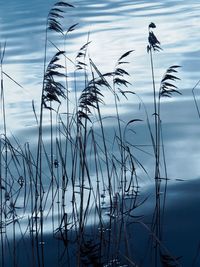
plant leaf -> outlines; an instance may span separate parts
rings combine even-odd
[[[136,122],[143,121],[140,119],[133,119],[129,121],[126,125],[126,127],[130,124]]]
[[[77,23],[73,25],[68,28],[67,33],[70,32],[74,31],[76,26],[80,23]]]
[[[70,7],[74,8],[75,7],[71,4],[61,1],[57,2],[54,6],[59,6]]]
[[[118,62],[122,60],[122,59],[126,57],[135,50],[130,50],[128,51],[121,56],[118,60]]]
[[[149,25],[149,28],[156,28],[156,26],[152,21]]]

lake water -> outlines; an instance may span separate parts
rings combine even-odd
[[[169,176],[173,178],[189,179],[199,177],[199,151],[200,147],[199,136],[199,123],[192,96],[192,89],[199,78],[199,30],[199,13],[200,5],[198,1],[193,1],[189,4],[183,1],[170,1],[126,1],[102,1],[98,3],[91,1],[74,1],[76,8],[67,10],[65,24],[67,28],[73,24],[79,23],[76,30],[70,34],[67,43],[67,54],[71,59],[75,58],[80,47],[87,42],[87,33],[90,32],[91,43],[89,47],[90,56],[102,72],[112,70],[117,59],[126,51],[134,49],[134,53],[130,57],[128,69],[131,76],[132,90],[141,96],[147,106],[152,102],[152,89],[149,57],[146,51],[148,31],[148,25],[152,20],[157,26],[155,32],[162,45],[163,51],[155,55],[155,66],[156,80],[158,85],[166,69],[171,65],[181,65],[180,74],[181,81],[177,83],[182,95],[174,97],[163,103],[162,116],[167,157]],[[32,109],[31,100],[35,101],[37,108],[42,85],[44,49],[44,36],[46,15],[54,2],[49,0],[44,3],[40,1],[17,1],[11,0],[8,5],[3,2],[0,13],[0,39],[2,43],[6,41],[6,53],[4,61],[4,71],[25,88],[22,89],[5,77],[5,98],[7,110],[7,126],[9,133],[14,133],[23,138],[27,136],[33,141],[36,137],[33,129],[35,122]],[[123,104],[123,112],[128,114],[128,118],[138,118],[143,116],[138,112],[137,98]],[[110,114],[110,108],[112,104],[108,99],[105,111],[106,115]],[[58,37],[53,36],[52,40],[59,45]],[[49,51],[55,51],[50,44]],[[140,140],[144,145],[148,140]],[[130,105],[132,109],[130,114]],[[198,94],[198,87],[196,93]]]
[[[122,54],[130,50],[134,50],[128,58],[129,63],[126,68],[130,75],[128,79],[131,84],[127,90],[133,91],[136,95],[130,95],[129,100],[121,98],[119,108],[122,120],[127,122],[133,119],[142,119],[143,121],[136,123],[133,129],[135,132],[131,140],[133,144],[137,146],[136,157],[146,169],[147,175],[142,168],[138,170],[141,185],[148,186],[154,183],[152,166],[154,162],[152,146],[144,110],[141,106],[140,97],[144,103],[148,112],[151,123],[153,123],[153,98],[150,63],[150,58],[147,52],[148,36],[148,25],[153,21],[156,25],[154,32],[161,43],[162,51],[154,54],[154,62],[156,86],[159,88],[160,81],[167,68],[172,65],[180,65],[178,76],[182,79],[176,83],[182,95],[175,95],[171,98],[163,98],[161,112],[167,169],[169,180],[184,180],[188,181],[199,178],[200,168],[200,141],[199,137],[200,131],[199,120],[192,93],[192,89],[200,78],[200,51],[199,47],[200,39],[199,28],[200,2],[196,0],[188,2],[182,0],[152,1],[143,0],[139,1],[107,0],[98,1],[86,0],[77,0],[72,3],[76,8],[68,8],[62,23],[63,27],[67,29],[72,25],[78,23],[75,30],[69,34],[66,40],[66,56],[74,61],[80,48],[88,41],[88,35],[91,42],[88,47],[88,52],[93,61],[102,73],[109,72],[113,70],[117,61]],[[39,114],[41,92],[42,88],[46,17],[50,9],[55,2],[51,0],[40,1],[36,0],[19,1],[10,0],[8,4],[2,1],[0,12],[0,41],[2,45],[6,41],[6,48],[3,69],[6,74],[4,78],[4,92],[5,96],[7,132],[8,136],[14,135],[22,146],[27,141],[32,149],[37,145],[37,134],[38,130],[32,106],[32,100],[34,101],[36,113]],[[104,117],[115,116],[114,99],[109,92],[104,92],[104,99],[105,105],[102,106],[102,113]],[[44,112],[44,141],[47,151],[50,144],[49,112]],[[113,133],[113,129],[117,127],[117,120],[112,117],[105,120],[107,139]],[[50,33],[49,38],[59,49],[63,50],[63,41],[59,34]],[[69,86],[70,94],[73,95],[73,87],[70,79],[73,79],[74,66],[68,62],[69,72]],[[52,44],[48,42],[48,50],[47,59],[50,60],[56,50]],[[179,192],[174,186],[170,199],[178,200]],[[85,87],[81,77],[77,84],[78,95]],[[200,92],[200,87],[196,86],[195,93],[198,103]],[[7,75],[11,76],[21,87],[11,80]],[[174,215],[172,209],[169,217]],[[180,213],[183,218],[185,213]],[[0,122],[2,129],[4,124]],[[185,192],[185,186],[181,193]],[[74,108],[73,102],[70,107]],[[192,261],[186,260],[188,264]]]

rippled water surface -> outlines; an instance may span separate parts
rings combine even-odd
[[[199,213],[199,206],[195,204],[199,200],[198,193],[200,166],[200,121],[197,110],[200,104],[200,45],[200,1],[166,0],[149,1],[145,0],[132,1],[128,0],[79,0],[71,2],[76,8],[67,8],[61,23],[64,31],[76,24],[75,30],[67,35],[65,46],[67,59],[68,81],[71,113],[75,112],[74,63],[80,48],[89,41],[87,53],[101,73],[112,72],[118,59],[127,51],[134,50],[127,59],[126,69],[130,75],[127,79],[131,84],[123,90],[128,90],[135,94],[127,94],[128,99],[122,97],[119,102],[120,122],[123,126],[130,122],[123,137],[130,142],[137,168],[137,178],[149,197],[142,199],[141,211],[148,215],[153,211],[153,188],[155,159],[149,127],[151,126],[154,134],[154,112],[150,57],[147,52],[148,36],[148,25],[153,21],[157,26],[153,31],[161,43],[162,51],[154,53],[153,57],[156,89],[159,90],[160,82],[167,68],[173,65],[181,65],[177,75],[181,79],[175,81],[182,95],[174,94],[172,98],[162,98],[161,109],[162,133],[164,142],[161,151],[166,155],[160,167],[165,176],[170,180],[166,211],[166,232],[166,236],[176,256],[185,255],[185,266],[191,266],[191,260],[196,251],[198,240],[197,234],[199,226],[195,216]],[[61,214],[74,222],[73,226],[67,221],[65,225],[78,229],[79,215],[85,212],[85,224],[95,224],[99,211],[101,220],[107,222],[108,217],[115,220],[120,216],[109,213],[110,204],[116,205],[116,211],[122,210],[122,219],[125,213],[123,207],[135,198],[135,184],[130,186],[133,195],[123,193],[123,182],[127,185],[127,176],[134,173],[128,153],[128,148],[122,146],[127,155],[126,162],[132,167],[122,166],[116,150],[122,145],[116,136],[118,132],[114,97],[109,90],[102,89],[104,104],[101,108],[106,140],[111,152],[112,168],[106,174],[113,173],[104,177],[106,161],[102,143],[98,142],[99,132],[95,132],[96,147],[87,148],[88,155],[81,157],[81,152],[76,154],[77,141],[80,136],[78,131],[75,143],[73,139],[76,132],[75,125],[70,136],[65,131],[56,120],[53,116],[55,124],[50,128],[49,109],[43,112],[43,133],[44,146],[41,150],[43,158],[40,163],[37,156],[38,127],[36,117],[39,119],[40,103],[43,80],[45,49],[45,31],[48,12],[55,2],[51,0],[13,0],[1,1],[0,16],[0,35],[1,51],[6,43],[3,67],[3,80],[7,134],[11,139],[15,136],[15,147],[21,152],[17,154],[13,147],[1,146],[1,174],[5,175],[1,180],[1,206],[5,213],[1,213],[1,229],[3,229],[3,215],[5,220],[5,236],[13,235],[13,255],[15,255],[15,234],[17,230],[21,237],[34,231],[42,234],[38,222],[42,217],[41,230],[44,222],[44,232],[56,235],[56,230],[62,227]],[[47,61],[49,61],[58,49],[64,50],[64,40],[60,33],[48,32]],[[85,86],[83,75],[76,71],[76,92],[79,96]],[[53,137],[68,136],[69,140],[65,138],[56,139],[56,149],[51,143],[51,129]],[[3,128],[3,109],[1,108],[0,126],[2,137],[5,132]],[[140,249],[144,245],[139,231],[136,236]],[[96,115],[92,120],[94,128],[98,130],[99,122]],[[125,175],[124,181],[120,181],[117,167]],[[63,103],[58,111],[64,113],[63,118],[66,113],[66,107]],[[62,158],[65,141],[70,147]],[[196,106],[195,106],[192,90],[195,85]],[[113,187],[110,192],[110,176],[117,180],[111,182]],[[59,154],[60,161],[55,167],[55,160]],[[87,135],[89,145],[93,131]],[[21,157],[22,147],[27,157]],[[38,175],[38,165],[44,167]],[[46,255],[50,255],[47,240]],[[1,240],[3,245],[4,234],[1,230]],[[83,179],[88,173],[88,182]],[[53,265],[51,256],[47,260]],[[42,238],[38,245],[44,245]],[[91,204],[90,210],[84,206]],[[184,231],[187,226],[192,231]],[[146,112],[150,122],[148,126]],[[134,203],[133,211],[138,205]],[[103,180],[99,181],[98,173]],[[175,216],[179,217],[174,224]],[[158,195],[164,196],[160,190]],[[65,155],[69,158],[64,162]],[[178,183],[170,182],[177,179]],[[121,201],[121,192],[124,199]],[[110,198],[112,193],[113,203]],[[190,240],[189,246],[186,239]],[[23,175],[27,180],[23,181]],[[31,245],[30,250],[35,248]],[[37,180],[39,175],[41,181]]]
[[[158,83],[167,67],[176,64],[183,66],[179,74],[181,81],[177,83],[183,96],[176,96],[171,99],[163,101],[162,113],[163,127],[168,167],[170,177],[187,179],[199,177],[199,154],[200,148],[199,135],[200,129],[199,122],[192,97],[192,89],[199,78],[200,56],[199,43],[200,39],[199,26],[200,2],[194,0],[189,2],[172,0],[164,1],[124,1],[120,0],[99,2],[90,0],[91,1],[73,1],[76,8],[67,10],[63,24],[66,29],[73,24],[79,23],[76,29],[69,36],[67,42],[67,54],[71,59],[75,58],[80,47],[87,42],[87,36],[90,31],[89,54],[101,71],[110,71],[121,54],[132,49],[136,51],[131,55],[128,69],[131,76],[130,80],[132,84],[131,89],[141,97],[151,112],[152,94],[151,75],[149,57],[146,51],[148,30],[148,25],[152,20],[157,26],[155,32],[164,50],[154,56],[156,78]],[[3,2],[0,11],[0,39],[2,43],[6,41],[6,51],[3,70],[23,87],[22,89],[5,76],[4,82],[7,113],[7,127],[9,133],[14,133],[23,140],[31,139],[34,143],[35,135],[35,119],[32,109],[31,100],[35,101],[36,109],[38,108],[42,84],[44,49],[45,26],[47,13],[54,2],[50,0],[42,1],[37,0],[33,1],[10,0],[9,3]],[[129,102],[123,102],[122,107],[123,116],[127,119],[141,116],[136,98]],[[62,40],[52,33],[50,38],[57,46],[62,47]],[[107,96],[107,105],[104,111],[107,116],[112,110],[112,103]],[[55,50],[49,43],[49,57]],[[144,131],[143,127],[138,126],[139,136]],[[149,141],[142,140],[136,136],[136,141],[145,143]],[[198,87],[196,93],[198,94]]]

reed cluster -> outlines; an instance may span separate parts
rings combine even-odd
[[[165,156],[161,114],[163,97],[170,97],[175,93],[181,94],[174,83],[178,80],[177,73],[179,66],[175,65],[169,67],[160,82],[160,87],[156,89],[154,62],[154,54],[161,49],[160,43],[154,33],[155,23],[150,23],[148,30],[148,44],[147,49],[150,59],[150,68],[152,76],[152,96],[154,113],[149,115],[142,100],[138,98],[145,112],[145,121],[134,117],[128,121],[123,121],[120,115],[119,102],[123,98],[129,101],[129,95],[136,95],[129,80],[128,64],[134,50],[129,50],[119,57],[112,71],[103,73],[89,56],[88,51],[90,44],[89,38],[77,53],[75,60],[69,59],[66,51],[68,35],[78,27],[78,23],[70,26],[67,31],[63,31],[62,22],[65,12],[69,12],[75,6],[61,1],[56,3],[49,12],[46,23],[43,83],[39,113],[33,104],[33,109],[38,129],[37,146],[34,151],[30,143],[20,144],[15,137],[7,137],[6,114],[4,95],[4,77],[3,62],[5,50],[5,46],[1,47],[0,61],[1,73],[1,107],[3,126],[0,142],[0,239],[1,246],[0,257],[0,266],[25,266],[24,261],[33,267],[56,266],[159,266],[181,266],[179,258],[174,256],[165,245],[165,239],[163,233],[164,217],[168,178]],[[148,197],[144,196],[140,187],[140,177],[137,170],[144,174],[147,172],[142,162],[135,157],[134,132],[134,126],[140,123],[146,123],[151,142],[151,148],[154,159],[154,177],[150,177],[155,182],[154,203],[155,207],[148,222],[140,211],[140,207],[148,201]],[[102,111],[106,103],[105,95],[107,91],[113,99],[115,114],[112,118],[116,123],[112,131],[108,133],[105,118]],[[144,257],[135,252],[140,249],[135,239],[138,227],[142,229],[148,244]],[[46,144],[44,136],[44,116],[49,116],[49,132],[50,142]],[[49,39],[49,31],[55,32],[54,38],[60,38],[64,41],[62,48],[56,46],[53,40]],[[53,45],[55,53],[47,63],[48,47]],[[53,262],[47,261],[52,253]],[[69,70],[69,65],[73,66],[73,70]],[[128,139],[127,132],[132,132]]]

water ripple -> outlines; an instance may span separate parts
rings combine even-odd
[[[163,52],[155,55],[156,80],[160,80],[164,72],[169,65],[178,64],[183,66],[182,71],[185,79],[179,83],[184,96],[188,101],[179,103],[185,106],[191,107],[189,91],[199,78],[200,59],[199,40],[199,24],[200,2],[196,0],[187,1],[173,0],[164,1],[158,0],[150,1],[144,0],[136,1],[126,0],[104,0],[100,2],[91,0],[76,0],[74,9],[67,9],[66,17],[63,21],[64,27],[68,27],[78,22],[78,27],[67,39],[67,53],[71,60],[75,58],[79,49],[87,40],[87,35],[90,30],[90,42],[89,51],[96,64],[101,70],[110,71],[121,54],[131,49],[135,49],[129,68],[134,90],[145,98],[149,104],[151,95],[151,77],[149,69],[149,60],[146,50],[148,30],[148,26],[151,21],[155,22],[157,26],[155,32],[162,45]],[[14,85],[9,83],[6,98],[9,109],[7,114],[10,128],[19,130],[28,124],[34,125],[34,118],[27,119],[32,116],[31,104],[31,99],[39,99],[43,70],[45,21],[50,8],[55,2],[51,0],[31,0],[27,1],[21,0],[10,0],[8,4],[4,3],[1,7],[0,14],[0,42],[7,42],[4,70],[26,88],[27,95],[20,88],[16,90]],[[58,35],[50,33],[49,37],[60,47],[63,47],[63,40],[59,41]],[[56,51],[49,43],[50,56]],[[112,103],[108,103],[107,110],[112,110]],[[169,113],[166,107],[165,114]],[[187,122],[190,117],[185,117]]]

